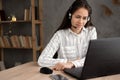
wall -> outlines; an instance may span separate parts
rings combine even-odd
[[[0,0],[0,11],[2,8],[2,3],[1,5],[2,1],[3,0]]]
[[[43,14],[44,28],[44,32],[43,30],[44,34],[44,45],[46,45],[50,39],[54,32],[60,24],[61,23],[63,18],[66,11],[73,1],[74,0],[53,0],[49,1],[47,0],[43,0],[43,4],[44,2],[43,7]]]
[[[120,17],[120,0],[88,0],[91,6],[92,6],[93,12],[93,16],[92,14],[93,20],[93,21],[97,29],[98,35],[99,38],[103,38],[104,36],[104,38],[111,37],[120,37],[120,19],[119,21]],[[114,2],[117,1],[119,2]]]
[[[120,19],[119,21],[120,17],[120,5],[116,4],[118,5],[112,4],[112,0],[88,0],[89,4],[91,5],[93,10],[92,19],[94,24],[97,29],[98,34],[98,38],[102,38],[115,37],[120,37]],[[63,18],[66,11],[67,10],[74,0],[43,0],[43,24],[44,28],[43,32],[44,36],[44,46],[46,46],[46,45],[49,41],[54,32],[58,27],[62,21]],[[7,52],[9,54],[5,54],[6,58],[5,62],[8,67],[12,67],[16,61],[20,61],[24,62],[32,60],[31,59],[32,54],[27,54],[32,52],[30,51],[26,51],[22,50],[24,51],[19,50],[21,51],[16,51],[13,49],[14,50],[8,49]],[[9,51],[12,51],[10,54]],[[108,13],[106,12],[107,10],[108,12]],[[28,32],[30,31],[28,30],[27,30]],[[110,12],[109,10],[110,8]]]
[[[112,0],[88,0],[88,1],[91,6],[93,10],[92,19],[94,24],[97,29],[98,34],[98,38],[102,38],[115,37],[120,37],[120,19],[119,21],[120,17],[120,5],[118,4],[116,5],[112,3]],[[54,32],[60,24],[66,11],[70,5],[71,5],[74,0],[53,0],[49,1],[47,0],[43,0],[44,4],[44,14],[43,12],[44,16],[44,44],[45,46],[49,41]],[[113,12],[110,12],[111,10]],[[109,10],[110,8],[110,11]]]

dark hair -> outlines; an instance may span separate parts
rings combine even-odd
[[[90,19],[86,24],[85,27],[92,26],[93,26],[92,21],[91,23],[91,18],[92,10],[90,6],[87,2],[86,0],[75,0],[71,6],[66,13],[63,20],[61,24],[56,31],[63,29],[67,29],[71,27],[71,19],[69,17],[69,13],[72,15],[74,12],[80,8],[82,8],[82,7],[88,10],[88,15],[89,13],[88,17],[89,15]]]

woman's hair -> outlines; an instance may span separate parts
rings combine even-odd
[[[63,29],[67,29],[71,27],[71,19],[70,18],[73,13],[74,15],[74,12],[80,8],[84,8],[88,10],[88,15],[89,13],[88,17],[90,18],[89,22],[88,20],[84,27],[93,26],[92,21],[91,23],[91,18],[92,10],[90,6],[87,2],[86,0],[75,0],[71,6],[66,13],[63,20],[61,24],[56,31]]]

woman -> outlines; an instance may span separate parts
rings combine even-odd
[[[47,45],[45,49],[42,52],[38,60],[38,64],[41,66],[46,67],[53,66],[53,69],[56,70],[62,70],[66,68],[81,67],[84,65],[85,58],[89,43],[90,40],[97,39],[97,36],[96,29],[92,24],[91,19],[91,15],[92,11],[90,6],[89,5],[86,0],[77,0],[73,2],[73,3],[66,13],[65,17],[64,18],[62,23],[55,33],[50,41]],[[58,53],[58,57],[59,58],[55,59],[53,57],[56,52]]]

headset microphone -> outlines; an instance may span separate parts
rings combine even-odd
[[[72,27],[76,29],[78,27],[74,26]]]

